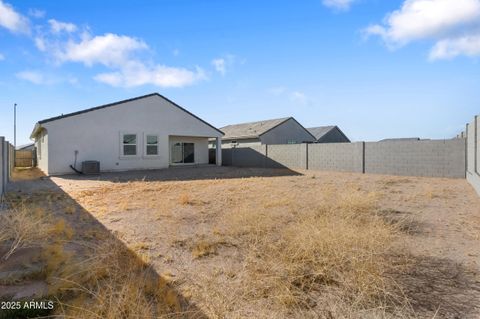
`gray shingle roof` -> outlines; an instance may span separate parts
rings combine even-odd
[[[220,128],[221,131],[225,133],[222,139],[236,139],[257,138],[266,132],[281,124],[286,121],[292,117],[288,117],[286,118],[275,119],[253,122],[245,123],[230,125]]]
[[[333,129],[337,127],[335,126],[320,126],[322,127],[307,128],[308,131],[315,137],[317,141]]]

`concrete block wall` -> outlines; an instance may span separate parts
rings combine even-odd
[[[401,141],[379,142],[371,142],[365,143],[365,173],[385,174],[411,176],[437,177],[458,178],[465,178],[465,139],[453,139],[451,140]]]
[[[6,190],[7,184],[11,179],[11,177],[14,167],[14,147],[9,142],[5,140],[5,138],[0,136],[0,198],[3,197]]]
[[[480,196],[480,117],[476,116],[472,122],[468,124],[466,128],[467,142],[467,164],[466,177],[467,179],[477,192]]]
[[[466,146],[465,139],[453,139],[447,140],[401,141],[317,144],[271,145],[266,145],[228,149],[223,150],[224,165],[228,166],[249,167],[279,168],[320,170],[395,175],[454,178],[465,178],[466,172]]]
[[[268,159],[267,162],[267,167],[274,168],[279,168],[286,167],[296,169],[307,169],[307,144],[289,144],[285,145],[270,145],[266,146]]]
[[[358,142],[356,143],[345,143],[323,144],[312,144],[308,145],[308,169],[315,170],[337,171],[352,172],[356,172],[363,173],[363,154],[364,142]]]
[[[6,182],[5,175],[5,163],[4,165],[5,160],[4,151],[5,141],[4,137],[0,136],[0,200],[4,194]]]
[[[223,165],[227,166],[248,167],[266,167],[266,145],[261,145],[257,146],[243,147],[227,149],[222,149],[222,157]]]

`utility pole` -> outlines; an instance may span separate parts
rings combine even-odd
[[[18,104],[14,103],[14,154],[13,159],[14,157],[14,164],[16,161],[16,109],[17,105]]]

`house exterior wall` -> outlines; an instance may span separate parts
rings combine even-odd
[[[248,139],[228,140],[222,140],[222,148],[242,147],[258,146],[262,144],[261,143],[260,139],[256,138],[250,138],[252,139]],[[236,141],[236,143],[232,145],[232,141]]]
[[[221,133],[159,96],[154,95],[144,98],[44,123],[42,126],[46,128],[48,133],[48,151],[42,150],[42,157],[48,153],[48,165],[44,173],[51,175],[59,175],[73,172],[69,166],[74,163],[75,151],[78,151],[77,160],[77,169],[79,169],[82,161],[95,160],[100,162],[101,171],[116,171],[142,169],[156,169],[168,167],[170,162],[170,147],[169,136],[203,137],[196,141],[200,144],[195,149],[204,147],[207,153],[207,137],[220,137]],[[137,156],[123,156],[121,152],[122,148],[121,142],[122,134],[137,134]],[[145,141],[147,135],[158,135],[158,156],[145,156]],[[203,159],[203,153],[199,153],[199,159]]]
[[[37,150],[37,165],[44,173],[48,173],[48,160],[49,156],[48,149],[48,131],[44,130],[42,130],[35,142],[35,146]]]
[[[316,141],[319,143],[349,143],[350,141],[340,132],[338,128],[334,128],[329,132]]]
[[[309,132],[305,129],[293,119],[289,119],[276,127],[265,133],[260,136],[261,144],[275,145],[276,144],[296,144],[306,142],[313,142],[316,140],[309,133]]]

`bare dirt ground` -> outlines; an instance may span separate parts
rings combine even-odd
[[[242,231],[233,234],[229,227],[236,227],[249,221],[235,219],[246,211],[273,212],[282,218],[292,218],[298,211],[314,209],[326,199],[325,194],[354,193],[374,200],[374,214],[390,223],[400,225],[401,231],[392,244],[407,255],[409,267],[389,275],[394,279],[409,302],[409,316],[424,318],[480,318],[480,199],[465,180],[367,175],[347,173],[205,167],[111,174],[104,174],[98,177],[72,176],[41,178],[33,173],[35,180],[20,177],[13,186],[12,193],[61,190],[103,225],[129,246],[146,253],[157,272],[172,281],[180,292],[199,306],[208,317],[300,317],[295,314],[278,310],[268,301],[249,298],[251,292],[245,291],[245,262],[249,257],[242,241]],[[341,308],[338,313],[332,312],[334,317],[342,313]]]

